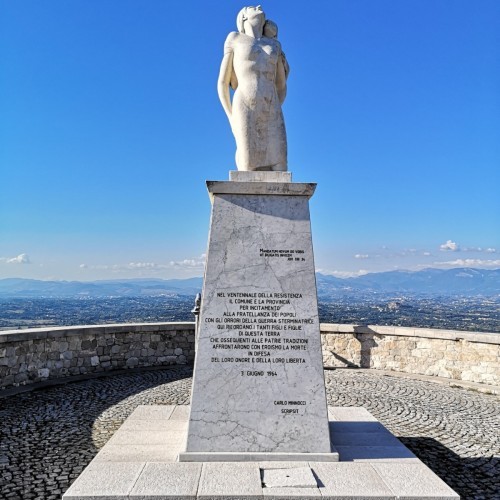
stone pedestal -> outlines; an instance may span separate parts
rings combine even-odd
[[[207,182],[212,204],[212,213],[200,319],[186,451],[180,454],[179,461],[256,460],[298,460],[337,461],[339,456],[331,452],[321,350],[314,263],[308,203],[316,184],[292,183],[289,172],[232,172],[230,182]]]

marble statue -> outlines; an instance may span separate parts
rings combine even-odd
[[[237,16],[237,32],[231,32],[225,41],[223,58],[218,81],[218,94],[236,140],[236,164],[239,171],[287,171],[287,143],[285,126],[281,106],[286,96],[286,82],[289,71],[289,67],[277,36],[277,25],[267,19],[260,5],[256,7],[244,7]],[[235,91],[231,101],[230,88]]]

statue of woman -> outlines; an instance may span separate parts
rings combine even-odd
[[[287,146],[285,126],[281,107],[286,95],[286,81],[288,66],[276,35],[264,36],[265,15],[260,6],[243,8],[237,16],[237,24],[238,32],[231,32],[226,39],[218,83],[218,94],[225,112],[228,117],[237,146],[236,155],[236,163],[238,170],[249,171],[287,171]],[[230,87],[235,90],[232,102],[230,96]],[[277,33],[276,29],[270,29],[268,33]]]

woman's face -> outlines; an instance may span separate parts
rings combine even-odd
[[[247,7],[245,12],[245,16],[246,20],[251,20],[255,18],[262,17],[264,19],[265,15],[260,5],[259,5],[255,7]]]

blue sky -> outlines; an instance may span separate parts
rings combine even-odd
[[[234,166],[234,140],[215,90],[224,39],[235,27],[235,19],[242,2],[88,0],[0,1],[0,277],[86,280],[116,278],[202,276],[210,210],[204,180],[225,180]],[[316,267],[323,272],[343,276],[375,271],[432,267],[500,267],[500,3],[496,0],[467,1],[457,0],[327,0],[304,3],[274,0],[262,4],[267,16],[279,24],[279,37],[291,66],[284,112],[289,144],[289,166],[295,181],[319,183],[311,207]]]

